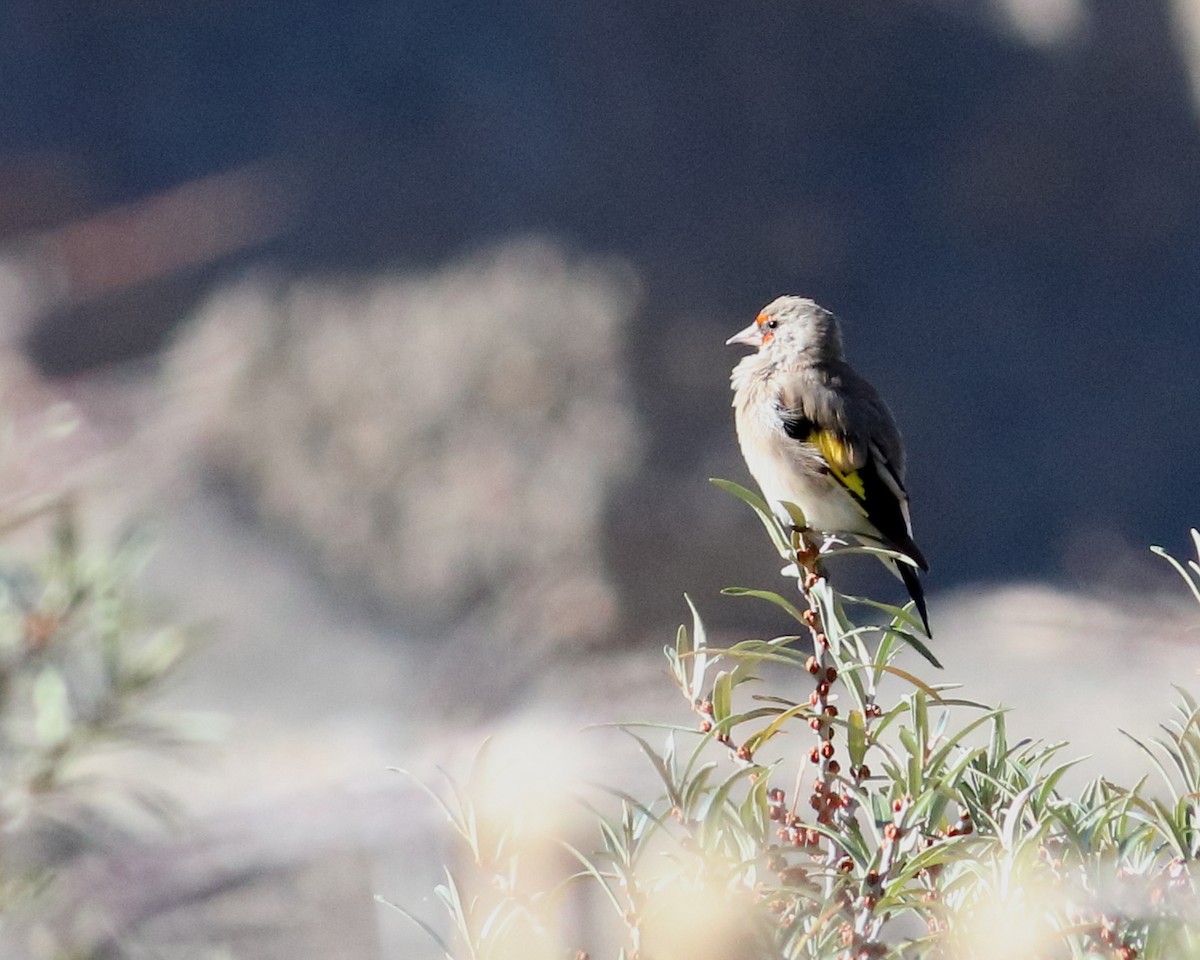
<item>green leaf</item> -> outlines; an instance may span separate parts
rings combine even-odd
[[[456,960],[452,950],[435,930],[428,924],[403,907],[378,895],[373,898],[378,903],[393,909],[419,928],[433,941],[444,956],[449,960]]]
[[[722,590],[722,594],[730,596],[746,596],[765,600],[781,608],[799,622],[804,623],[801,611],[791,602],[777,593],[771,591],[739,587],[729,587]]]
[[[943,670],[943,666],[933,653],[929,650],[925,643],[913,634],[895,627],[889,630],[898,636],[906,643],[913,648],[928,662],[934,667]]]
[[[67,685],[61,673],[53,667],[46,666],[38,674],[34,682],[33,697],[36,712],[35,729],[38,741],[45,747],[55,747],[65,742],[71,732],[73,717]]]
[[[1179,797],[1174,781],[1167,769],[1158,756],[1146,743],[1124,730],[1117,731],[1130,740],[1146,754],[1158,770],[1172,796],[1173,801],[1178,801]]]
[[[928,684],[909,672],[885,663],[867,663],[863,664],[847,664],[840,673],[848,675],[853,672],[868,670],[891,674],[901,678],[934,700],[940,705],[944,704],[944,700],[936,688]]]
[[[768,778],[760,775],[748,791],[745,799],[739,810],[739,818],[744,828],[752,832],[759,838],[764,838],[770,833],[771,825],[768,809]]]
[[[731,675],[725,671],[720,671],[715,679],[712,693],[713,715],[714,721],[719,723],[729,717],[731,712]]]
[[[1163,548],[1159,546],[1151,546],[1151,552],[1169,562],[1184,580],[1198,602],[1200,602],[1200,577],[1193,579],[1188,570],[1176,559]]]
[[[608,877],[604,874],[593,864],[591,860],[576,848],[566,841],[558,840],[559,844],[579,861],[588,875],[594,878],[619,917],[624,917],[625,909],[609,885]]]
[[[808,527],[808,522],[802,510],[796,503],[789,501],[781,501],[782,505],[788,514],[792,522],[792,526],[795,531],[805,531]]]
[[[710,478],[709,482],[746,503],[755,511],[780,555],[787,558],[791,551],[789,540],[780,523],[763,498],[744,487],[733,482],[717,478]]]
[[[708,804],[700,817],[700,843],[703,850],[712,851],[714,843],[724,822],[725,807],[732,789],[755,769],[762,770],[763,768],[748,767],[737,770],[723,781],[712,795]]]
[[[1010,851],[1015,851],[1017,834],[1026,805],[1036,788],[1036,784],[1031,784],[1014,797],[1004,815],[1002,820],[1000,840],[1004,849]]]
[[[866,736],[864,716],[859,710],[852,710],[848,716],[848,750],[851,763],[855,766],[861,766],[864,760],[866,752]]]
[[[702,698],[708,659],[705,652],[707,645],[707,633],[696,607],[689,596],[685,593],[685,600],[693,616],[692,646],[695,655],[692,659],[692,684],[690,692],[693,702],[698,703]]]
[[[756,752],[759,748],[776,735],[787,721],[795,717],[804,715],[811,712],[811,706],[806,702],[792,707],[779,714],[769,725],[762,730],[752,734],[744,741],[744,745],[752,753]]]
[[[924,628],[922,623],[914,612],[915,608],[911,603],[902,607],[865,597],[842,595],[843,599],[852,603],[869,607],[885,613],[891,618],[891,630],[903,623],[916,630],[923,632]],[[880,659],[886,661],[886,657],[881,655]]]
[[[682,801],[671,770],[665,761],[651,746],[647,741],[627,728],[622,727],[625,733],[636,741],[658,774],[668,794],[668,799],[673,806],[682,808]]]

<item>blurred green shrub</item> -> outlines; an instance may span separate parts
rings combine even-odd
[[[955,694],[952,684],[927,681],[896,665],[895,656],[907,644],[931,661],[910,611],[840,594],[805,556],[756,494],[732,484],[720,484],[756,509],[788,571],[799,579],[801,603],[765,590],[731,589],[781,607],[797,621],[797,634],[712,648],[698,613],[665,652],[676,683],[699,720],[693,728],[625,725],[662,784],[656,796],[616,792],[619,810],[593,815],[600,845],[589,852],[513,818],[498,821],[489,805],[486,749],[469,781],[435,798],[465,844],[470,865],[448,873],[436,892],[452,920],[450,936],[399,908],[428,931],[445,957],[485,960],[615,956],[625,960],[948,958],[1180,958],[1200,956],[1200,911],[1194,876],[1200,838],[1195,799],[1200,795],[1200,706],[1182,689],[1174,718],[1155,742],[1140,744],[1162,780],[1126,787],[1098,778],[1074,797],[1060,787],[1072,763],[1060,760],[1064,745],[1010,739],[1003,711]],[[1200,601],[1200,563],[1173,561]],[[851,610],[885,611],[885,623],[856,622]],[[876,551],[826,543],[826,554]],[[766,676],[774,687],[756,694],[751,683]],[[580,896],[602,915],[589,924]],[[567,853],[570,869],[549,850]]]
[[[39,960],[125,955],[112,941],[109,919],[83,886],[70,882],[72,869],[91,857],[123,849],[158,833],[173,811],[151,780],[154,767],[145,763],[146,750],[157,756],[196,739],[202,732],[195,719],[157,717],[148,699],[180,661],[186,645],[180,631],[154,625],[136,593],[136,575],[147,551],[132,541],[108,553],[82,550],[72,509],[66,502],[20,517],[22,524],[50,520],[45,555],[32,560],[8,554],[0,558],[0,957]]]

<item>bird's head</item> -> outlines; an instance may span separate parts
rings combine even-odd
[[[820,360],[842,358],[842,348],[839,328],[834,315],[812,300],[796,296],[782,296],[773,301],[761,310],[753,323],[726,341],[727,344],[744,344],[757,347],[761,354],[784,358],[798,357],[806,354]]]

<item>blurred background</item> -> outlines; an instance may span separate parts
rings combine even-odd
[[[1074,686],[1138,724],[1196,667],[1194,619],[1151,542],[1183,554],[1196,517],[1200,452],[1200,4],[1194,0],[800,0],[740,3],[545,2],[10,0],[0,7],[0,391],[11,428],[0,504],[74,490],[95,536],[147,524],[159,543],[146,588],[181,620],[205,624],[208,640],[170,696],[231,718],[230,741],[179,787],[195,812],[194,833],[145,856],[175,880],[146,891],[125,863],[120,928],[166,948],[218,944],[240,958],[419,956],[369,897],[434,882],[437,850],[414,839],[409,794],[385,779],[383,767],[473,749],[484,729],[578,729],[591,719],[653,714],[681,720],[657,659],[692,595],[719,636],[786,629],[766,612],[717,595],[724,584],[773,585],[778,569],[751,514],[705,481],[709,475],[748,480],[733,442],[725,339],[781,292],[809,295],[842,316],[850,359],[882,389],[906,434],[916,536],[930,560],[931,622],[951,678],[971,678],[975,698],[1031,703],[1089,749],[1105,749],[1113,730],[1079,730],[1078,711],[1027,679],[1070,667]],[[851,569],[844,576],[897,601],[897,586]]]

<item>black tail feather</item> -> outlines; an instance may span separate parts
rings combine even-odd
[[[904,584],[915,604],[927,635],[932,636],[929,623],[923,587],[917,572],[912,566],[902,561],[897,561],[896,566]]]

